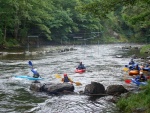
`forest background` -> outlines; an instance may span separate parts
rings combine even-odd
[[[150,6],[150,0],[4,0],[0,0],[0,48],[10,47],[23,46],[29,43],[33,45],[37,43],[43,44],[74,44],[74,43],[78,44],[83,41],[93,44],[102,43],[130,42],[135,43],[149,43],[150,34],[150,9],[149,4]]]

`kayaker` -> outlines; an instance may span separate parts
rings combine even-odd
[[[38,73],[36,68],[32,68],[31,70],[33,73],[33,77],[36,78],[40,77],[40,74]]]
[[[80,69],[78,70],[82,69],[86,69],[84,65],[84,63],[83,65],[81,61],[80,63],[76,69]]]
[[[131,61],[129,63],[129,69],[132,70],[133,70],[134,66],[135,66],[135,63],[132,58]]]
[[[145,67],[148,68],[150,68],[150,60],[149,60]]]
[[[135,80],[139,82],[143,82],[147,81],[147,80],[142,71],[141,70],[139,75],[135,77]]]
[[[147,81],[147,79],[146,78],[143,73],[143,72],[140,71],[140,80],[138,81],[143,82]]]
[[[62,77],[62,81],[65,82],[72,82],[70,83],[74,82],[69,78],[67,74],[65,72],[64,77],[63,79]]]
[[[130,70],[136,70],[140,72],[141,69],[138,64],[135,63]]]
[[[130,60],[129,65],[132,65],[136,63],[134,62],[132,58],[131,61]]]

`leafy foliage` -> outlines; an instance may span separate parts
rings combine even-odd
[[[149,105],[150,97],[149,95],[150,91],[150,83],[149,81],[148,85],[141,87],[143,90],[138,93],[135,93],[130,96],[127,98],[122,98],[118,101],[117,106],[118,107],[122,110],[127,113],[130,113],[136,111],[137,108],[144,109],[146,110],[144,111],[148,113],[149,111],[150,113],[150,107],[149,109],[150,103]]]
[[[72,39],[76,34],[84,34],[87,32],[96,31],[94,30],[99,30],[101,25],[99,19],[91,17],[90,15],[81,13],[77,10],[78,8],[79,7],[86,3],[91,3],[92,0],[86,0],[82,1],[76,0],[72,0],[68,1],[64,0],[50,0],[52,1],[47,0],[41,1],[43,0],[6,0],[4,1],[0,1],[0,28],[2,33],[1,34],[2,40],[7,42],[9,38],[7,37],[17,40],[21,43],[25,43],[27,41],[25,41],[27,36],[30,35],[42,36],[42,37],[44,41],[47,36],[47,39],[51,40],[60,41],[64,37],[65,40],[68,40],[70,38]],[[70,37],[69,38],[70,34],[72,34],[72,37]]]
[[[62,40],[67,41],[74,41],[73,37],[79,36],[85,38],[96,38],[93,40],[99,40],[103,43],[104,41],[113,42],[118,42],[127,40],[138,41],[144,42],[144,41],[148,40],[150,31],[149,29],[150,25],[149,19],[150,11],[149,6],[150,0],[139,0],[141,1],[135,0],[103,0],[71,0],[68,1],[64,0],[43,0],[45,1],[39,0],[0,0],[0,7],[0,36],[2,39],[1,44],[2,46],[2,42],[7,42],[11,38],[16,40],[20,43],[26,43],[27,37],[29,35],[33,35],[40,36],[40,39],[44,40],[48,40],[57,41],[59,44]],[[92,32],[99,32],[99,35],[93,35]],[[144,38],[139,38],[142,36]]]
[[[145,42],[149,37],[150,30],[149,32],[150,24],[149,20],[150,18],[150,10],[149,3],[150,5],[150,0],[112,0],[113,1],[107,0],[96,0],[89,4],[86,4],[81,8],[83,12],[89,13],[101,19],[104,19],[109,18],[110,20],[110,14],[113,12],[116,19],[117,21],[118,19],[117,23],[114,19],[111,23],[112,29],[114,30],[121,35],[121,34],[125,36],[131,40],[132,41],[133,41]],[[137,38],[134,40],[134,39],[132,38]],[[113,23],[115,22],[116,24]],[[117,24],[117,28],[116,26]],[[141,38],[142,37],[144,38]]]

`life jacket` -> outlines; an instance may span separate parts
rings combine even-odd
[[[134,61],[130,61],[129,64],[130,65],[132,65],[136,63]]]
[[[37,74],[39,72],[35,71],[33,70],[35,69],[31,69],[31,72],[32,70],[33,74]]]
[[[81,63],[78,67],[78,69],[85,69],[84,65],[82,64]]]
[[[64,78],[64,82],[70,82],[69,78],[66,76]]]
[[[140,78],[140,81],[143,82],[147,80],[145,76],[143,74]]]
[[[141,76],[139,75],[134,79],[139,82],[143,82],[147,80],[145,76],[143,75]]]
[[[38,78],[40,76],[38,72],[36,70],[35,72],[33,68],[31,71],[32,71],[34,75],[33,76],[34,78]]]

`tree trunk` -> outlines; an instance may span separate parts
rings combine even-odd
[[[5,42],[6,41],[6,37],[7,29],[5,24],[4,30],[4,34],[3,41]]]
[[[17,39],[18,38],[18,34],[19,26],[18,22],[17,22],[14,29],[14,38]]]

